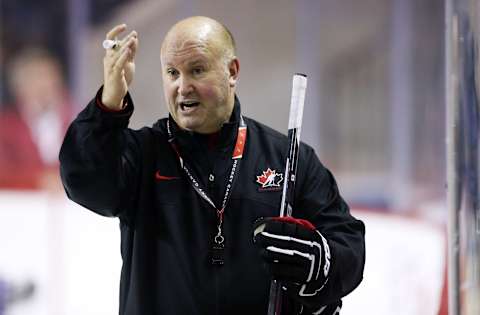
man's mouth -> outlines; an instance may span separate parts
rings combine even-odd
[[[191,110],[201,104],[199,102],[194,100],[189,100],[191,101],[183,101],[179,103],[181,111],[187,111]]]

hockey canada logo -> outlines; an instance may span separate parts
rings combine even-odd
[[[279,190],[281,186],[280,185],[283,180],[283,174],[275,172],[277,171],[275,170],[271,170],[269,167],[266,171],[262,171],[263,174],[258,176],[256,182],[260,184],[261,186],[260,190]]]

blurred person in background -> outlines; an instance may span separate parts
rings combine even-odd
[[[0,276],[0,315],[4,315],[5,313],[6,306],[7,292],[7,284]]]
[[[69,198],[101,215],[120,217],[123,266],[121,276],[120,315],[169,314],[236,314],[263,315],[267,313],[271,277],[282,281],[285,288],[283,314],[311,314],[338,315],[342,304],[341,298],[352,291],[362,280],[364,261],[364,224],[350,215],[348,206],[340,196],[333,176],[320,162],[311,147],[301,144],[293,217],[278,217],[288,142],[287,137],[241,114],[240,102],[235,93],[239,71],[239,61],[235,54],[235,41],[224,25],[208,17],[191,17],[175,24],[164,39],[160,54],[164,93],[171,116],[160,120],[152,127],[135,131],[127,128],[134,106],[128,88],[133,79],[138,39],[135,30],[120,40],[115,39],[126,30],[126,25],[118,25],[106,35],[104,64],[104,84],[93,99],[69,127],[60,154],[62,180]]]
[[[7,189],[38,189],[59,190],[61,186],[58,177],[58,152],[67,126],[71,118],[71,104],[64,82],[61,66],[55,57],[47,51],[39,47],[31,47],[23,50],[17,55],[8,66],[8,79],[9,87],[13,96],[13,104],[9,104],[0,114],[0,188]]]
[[[22,303],[34,297],[35,291],[35,287],[34,283],[30,281],[26,281],[19,283],[14,283],[6,280],[0,276],[0,315],[5,315],[8,308],[16,304]]]

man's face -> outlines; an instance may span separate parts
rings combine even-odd
[[[22,65],[22,67],[19,71],[18,77],[15,83],[14,90],[15,95],[21,106],[25,106],[27,111],[34,113],[47,110],[60,105],[63,101],[63,88],[60,70],[56,64],[50,60],[33,59],[27,63]]]
[[[166,41],[161,55],[163,84],[164,92],[169,111],[176,123],[183,129],[200,133],[212,133],[218,131],[224,122],[228,120],[232,112],[234,100],[234,90],[236,74],[232,77],[231,70],[232,63],[228,64],[215,45],[205,40],[186,38],[179,36]]]

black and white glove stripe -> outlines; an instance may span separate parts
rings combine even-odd
[[[340,300],[336,302],[328,305],[325,305],[316,310],[312,311],[304,307],[302,307],[300,313],[297,314],[302,315],[331,315],[339,315],[342,307],[342,301]]]
[[[329,246],[327,240],[308,221],[291,218],[285,218],[268,218],[257,221],[255,225],[254,239],[260,249],[261,255],[265,260],[270,271],[275,279],[300,286],[297,294],[301,297],[309,297],[317,295],[324,287],[328,280],[330,268],[331,255]]]
[[[338,306],[331,311],[329,312],[327,308],[329,306],[324,306],[319,309],[319,310],[312,313],[312,315],[339,315],[340,313],[341,308],[342,307]]]
[[[311,281],[315,268],[316,264],[321,260],[321,253],[322,251],[319,243],[315,242],[304,240],[293,237],[273,234],[266,232],[261,232],[262,235],[269,238],[272,238],[289,242],[297,242],[301,244],[304,244],[311,247],[316,247],[320,254],[319,259],[315,260],[315,255],[309,253],[297,251],[297,250],[279,248],[274,246],[268,246],[266,249],[270,251],[282,254],[291,256],[298,255],[304,257],[310,261],[310,271],[307,280],[307,282]],[[320,268],[317,268],[317,272],[315,278],[316,280],[319,275]]]

